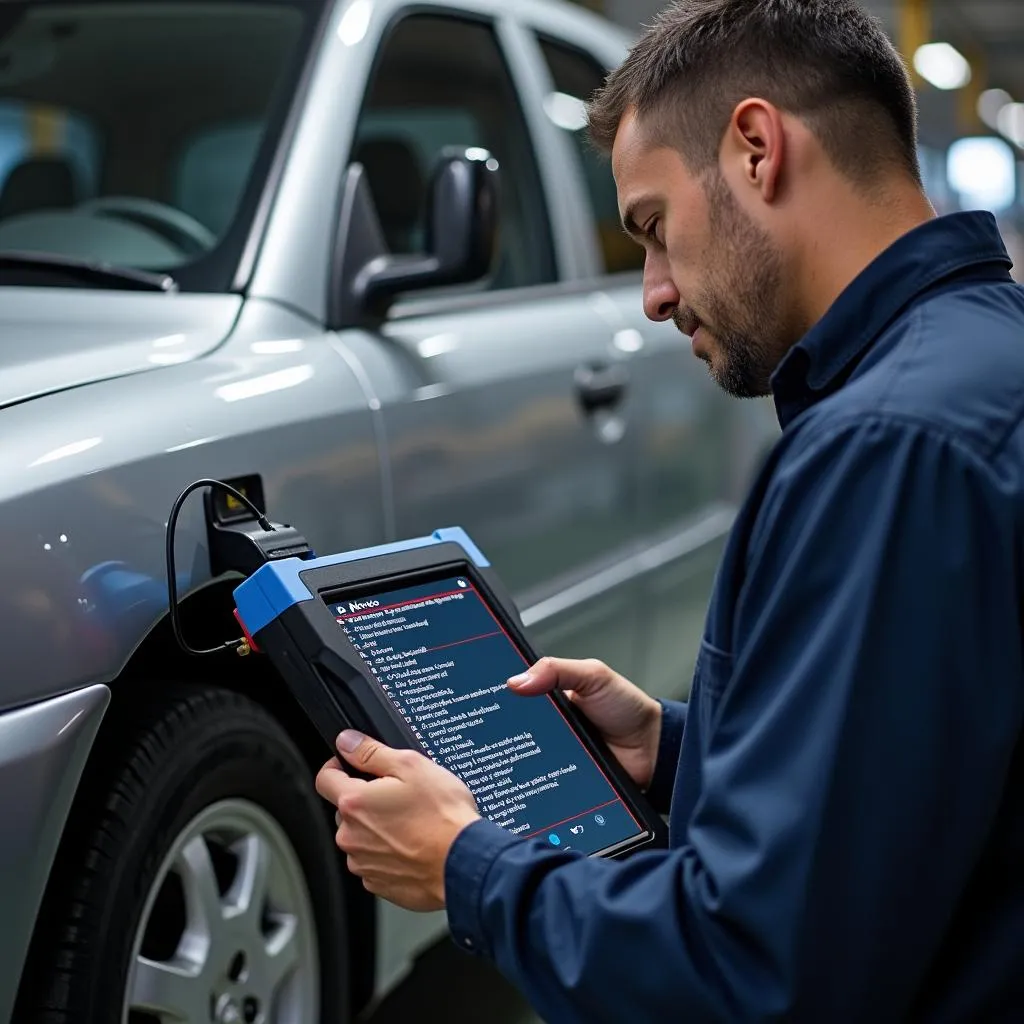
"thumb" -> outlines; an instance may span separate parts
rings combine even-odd
[[[576,660],[544,657],[526,673],[509,680],[509,685],[513,692],[526,696],[538,696],[558,689],[575,692],[578,696],[585,697],[599,690],[609,682],[615,673],[603,663],[596,660]]]
[[[341,756],[350,764],[362,772],[380,777],[396,776],[398,772],[398,752],[374,739],[353,730],[346,730],[337,738],[336,745]]]

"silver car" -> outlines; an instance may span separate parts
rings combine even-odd
[[[768,410],[721,399],[673,327],[648,324],[641,313],[641,253],[620,232],[610,168],[585,143],[583,102],[625,53],[627,36],[593,15],[553,0],[130,0],[5,1],[0,7],[0,679],[0,1020],[99,1022],[341,1022],[397,982],[416,953],[443,934],[443,916],[416,917],[376,903],[346,872],[333,844],[332,814],[313,793],[313,775],[328,753],[262,660],[181,655],[166,618],[165,528],[174,497],[196,477],[218,477],[257,492],[273,518],[295,524],[322,554],[463,525],[493,560],[542,650],[604,659],[660,696],[684,694],[719,552],[739,494],[775,436]],[[177,535],[176,575],[189,642],[214,645],[234,636],[230,578],[211,568],[202,498],[187,504]]]

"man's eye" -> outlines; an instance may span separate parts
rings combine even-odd
[[[648,226],[646,232],[646,236],[652,243],[661,245],[661,241],[658,230],[661,224],[660,218],[655,218]]]

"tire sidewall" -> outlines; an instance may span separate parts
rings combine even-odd
[[[154,726],[156,757],[150,757],[142,794],[136,794],[135,807],[125,806],[121,812],[131,815],[136,825],[104,881],[109,890],[102,902],[105,909],[95,939],[102,956],[92,963],[88,1020],[120,1022],[134,943],[145,907],[167,854],[183,831],[203,810],[224,800],[241,799],[257,805],[277,821],[293,848],[302,868],[315,921],[320,977],[320,1020],[335,1022],[348,1021],[348,957],[341,859],[335,847],[325,804],[316,796],[308,766],[285,732],[261,707],[231,694],[230,709],[188,718],[184,729],[162,722]]]

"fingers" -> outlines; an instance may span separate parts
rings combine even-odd
[[[575,691],[579,696],[585,696],[598,690],[609,683],[614,676],[613,671],[602,662],[593,659],[580,661],[547,657],[541,660],[526,673],[509,680],[509,687],[513,692],[526,696],[535,696],[549,693],[556,689]]]
[[[347,730],[338,737],[337,746],[342,758],[361,772],[383,778],[388,777],[401,778],[405,767],[409,764],[410,758],[416,758],[416,754],[410,751],[394,749],[352,730]]]
[[[316,791],[323,799],[336,806],[344,796],[349,785],[353,780],[341,769],[338,760],[334,759],[323,766],[316,778]]]

